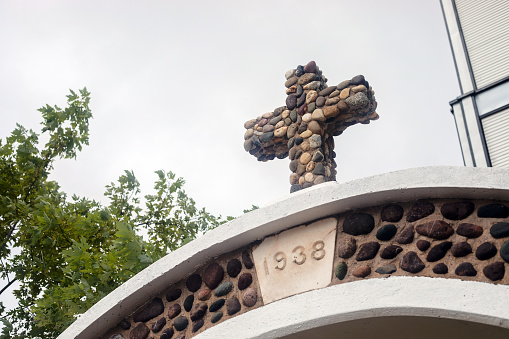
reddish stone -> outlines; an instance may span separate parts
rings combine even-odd
[[[380,255],[381,258],[386,259],[392,259],[396,257],[401,251],[402,253],[402,247],[395,245],[390,245],[383,249]]]
[[[130,332],[129,337],[131,339],[145,339],[148,335],[150,333],[150,329],[143,323],[140,323]]]
[[[207,268],[203,274],[203,280],[207,286],[211,289],[215,289],[220,283],[223,280],[224,276],[224,270],[220,265],[216,263],[211,263]]]
[[[422,251],[426,251],[430,246],[430,242],[425,240],[421,240],[423,239],[419,240],[416,243],[417,248]]]
[[[414,226],[412,225],[408,225],[408,226],[404,228],[402,232],[397,236],[396,241],[397,242],[401,244],[408,244],[413,242],[414,238]]]
[[[504,277],[505,273],[505,266],[503,262],[496,262],[486,266],[483,270],[484,275],[488,278],[493,281],[497,281],[502,279]]]
[[[441,240],[449,238],[454,232],[453,228],[446,222],[441,220],[437,220],[429,222],[417,226],[416,229],[417,233],[434,239]]]
[[[179,304],[175,304],[170,307],[169,306],[168,312],[168,316],[171,320],[172,319],[179,315],[181,311],[181,307]]]
[[[458,266],[455,271],[455,274],[459,276],[476,276],[477,274],[477,269],[476,271],[472,264],[467,262],[468,263],[463,263]]]
[[[371,269],[369,266],[365,265],[362,265],[353,270],[352,275],[356,277],[363,278],[364,278],[371,274]]]
[[[359,249],[359,252],[357,253],[356,260],[358,261],[362,261],[369,260],[375,257],[381,245],[377,242],[367,242],[369,243],[362,244]]]
[[[472,253],[472,247],[466,242],[461,242],[453,245],[451,249],[451,252],[454,257],[463,257],[471,253]]]
[[[233,259],[229,261],[227,265],[227,272],[229,276],[235,278],[240,273],[242,269],[242,265],[240,261],[237,259]]]
[[[239,290],[243,290],[250,286],[252,282],[252,275],[249,273],[244,273],[239,277],[238,282],[238,286]]]
[[[458,227],[456,231],[458,235],[464,236],[468,238],[476,238],[483,234],[483,228],[480,226],[469,223],[463,223],[458,226]]]
[[[242,260],[244,264],[244,266],[248,269],[250,269],[254,267],[254,264],[247,250],[242,252]]]
[[[257,292],[256,288],[252,287],[248,287],[242,294],[242,302],[245,306],[250,307],[254,306],[256,304],[257,300]]]
[[[391,204],[386,206],[382,209],[381,214],[382,221],[395,222],[397,222],[401,220],[403,216],[404,212],[403,208],[400,206],[395,204]]]
[[[417,273],[421,271],[425,268],[424,264],[416,253],[412,251],[410,251],[404,255],[400,263],[400,268],[408,272],[413,273]]]
[[[409,222],[413,222],[423,218],[430,215],[434,212],[435,208],[433,204],[431,202],[423,201],[419,201],[413,205],[408,212],[406,220]]]
[[[458,202],[448,203],[444,204],[441,208],[441,212],[444,217],[451,220],[460,220],[464,219],[470,215],[474,211],[475,207],[473,203],[468,201]]]

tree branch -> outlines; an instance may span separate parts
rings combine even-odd
[[[0,290],[0,295],[7,289],[16,281],[17,281],[17,278],[12,279],[14,280],[9,281],[7,285],[2,288],[2,290]]]

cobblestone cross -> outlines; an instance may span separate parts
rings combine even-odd
[[[327,80],[313,60],[304,66],[299,66],[286,72],[286,105],[245,122],[244,149],[261,161],[267,161],[276,158],[282,159],[288,156],[290,160],[290,183],[292,192],[328,181],[334,181],[336,177],[336,168],[333,136],[338,136],[348,127],[358,123],[367,124],[372,120],[377,120],[379,116],[375,111],[377,104],[374,97],[374,92],[365,79],[363,75],[358,75],[349,80],[343,81],[336,86],[327,87]]]

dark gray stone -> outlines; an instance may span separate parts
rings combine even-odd
[[[194,333],[198,331],[204,324],[204,320],[202,319],[200,319],[198,320],[192,324],[192,333]]]
[[[318,175],[325,175],[325,168],[322,163],[315,163],[315,166],[313,170],[313,174]]]
[[[214,293],[216,297],[220,297],[226,295],[232,291],[233,287],[233,283],[231,282],[224,282],[217,287]]]
[[[387,241],[391,239],[395,235],[397,231],[397,227],[396,226],[392,224],[388,224],[383,226],[377,231],[376,236],[377,239],[383,241]]]
[[[383,274],[391,274],[397,271],[397,269],[395,265],[393,264],[389,264],[380,267],[375,270],[376,273]]]
[[[298,85],[297,90],[296,88],[296,93],[295,93],[297,97],[300,97],[303,93],[304,91],[302,85]]]
[[[189,295],[184,301],[183,305],[185,310],[185,311],[189,312],[192,308],[194,301],[194,295]]]
[[[363,84],[365,83],[365,79],[363,75],[356,75],[358,76],[354,76],[350,81],[350,85],[358,85]]]
[[[337,244],[338,250],[338,256],[342,258],[347,259],[351,257],[355,252],[357,248],[355,239],[350,237],[343,237],[338,240]]]
[[[174,331],[171,327],[166,329],[161,333],[161,337],[160,335],[159,339],[170,339],[174,335]]]
[[[209,307],[210,312],[214,312],[220,309],[225,303],[225,299],[219,299],[217,300],[211,304],[210,309]]]
[[[499,238],[508,237],[509,235],[509,223],[505,222],[501,222],[494,224],[490,229],[490,233],[492,237],[497,239]]]
[[[219,321],[222,318],[223,314],[223,313],[219,311],[219,312],[214,313],[211,318],[211,323],[215,323]]]
[[[500,252],[500,254],[503,260],[507,262],[509,262],[509,241],[506,241],[502,246]]]
[[[435,262],[441,259],[445,256],[447,252],[452,246],[452,242],[448,241],[447,241],[436,245],[429,250],[427,257],[427,261],[430,262]]]
[[[346,217],[343,223],[343,231],[348,234],[355,236],[365,234],[369,234],[374,228],[374,219],[372,215],[365,213],[356,213]]]
[[[238,276],[242,269],[242,265],[240,261],[237,259],[233,259],[229,261],[227,265],[227,272],[230,277],[234,278]]]
[[[293,110],[297,105],[297,97],[295,94],[291,94],[287,96],[286,101],[286,106],[287,106],[289,110]]]
[[[478,217],[483,218],[507,218],[509,215],[509,208],[506,206],[502,204],[489,204],[480,207],[477,212]]]
[[[188,320],[185,316],[180,316],[175,319],[173,324],[174,328],[178,331],[182,331],[185,330],[188,325],[189,321]]]
[[[480,260],[487,260],[495,256],[497,252],[497,249],[495,245],[489,242],[486,242],[477,247],[475,255]]]
[[[202,279],[200,275],[198,274],[192,274],[186,281],[186,285],[189,291],[191,292],[195,292],[200,288],[202,283]]]
[[[127,330],[131,327],[131,323],[128,321],[124,320],[120,323],[120,327],[125,330]]]

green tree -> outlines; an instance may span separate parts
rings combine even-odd
[[[196,206],[194,201],[183,190],[184,180],[171,172],[156,171],[155,194],[140,199],[140,185],[132,171],[126,171],[117,181],[107,186],[105,194],[109,199],[109,205],[103,206],[96,201],[74,196],[68,198],[55,181],[47,180],[54,161],[63,158],[74,158],[84,145],[88,145],[89,119],[93,118],[89,107],[90,93],[85,89],[67,96],[68,107],[64,109],[48,105],[38,110],[43,114],[42,133],[48,135],[48,142],[41,148],[38,134],[19,125],[4,142],[0,138],[0,274],[6,283],[0,290],[0,295],[11,288],[15,281],[19,286],[13,292],[18,301],[18,307],[6,312],[0,302],[0,319],[3,323],[2,338],[54,338],[71,324],[76,317],[128,279],[169,252],[225,221]]]

